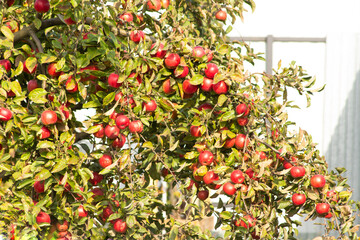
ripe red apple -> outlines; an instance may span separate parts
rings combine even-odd
[[[227,148],[232,148],[235,144],[236,138],[230,138],[232,139],[227,139],[225,142],[224,146],[222,147]]]
[[[245,221],[241,220],[240,222],[240,226],[241,226],[247,229],[255,226],[256,224],[256,219],[252,217],[254,216],[249,215],[245,215],[243,218],[247,220],[248,223],[246,225]]]
[[[324,176],[322,175],[315,175],[311,177],[311,186],[315,188],[323,188],[325,185],[326,181]]]
[[[216,19],[221,21],[225,21],[227,17],[227,13],[223,10],[219,10],[215,15]]]
[[[142,83],[142,79],[141,79],[140,75],[137,75],[137,77],[135,72],[131,73],[128,77],[128,79],[131,78],[135,78],[136,75],[136,79],[139,85]]]
[[[15,0],[7,0],[7,6],[10,7],[14,4]]]
[[[38,224],[43,223],[49,223],[50,225],[51,221],[50,216],[46,213],[45,212],[41,212],[37,215],[36,220],[36,221]]]
[[[228,182],[226,182],[223,186],[223,190],[227,195],[231,196],[235,194],[236,193],[236,189],[234,185],[232,183]]]
[[[125,233],[127,229],[127,225],[126,222],[121,219],[118,219],[113,222],[114,231],[118,232],[119,233]]]
[[[122,85],[122,83],[118,83],[119,75],[118,75],[115,73],[111,73],[108,78],[108,83],[111,87],[118,88]]]
[[[63,222],[58,222],[56,223],[56,227],[57,231],[62,232],[63,232],[68,230],[69,222],[66,220],[61,221]]]
[[[103,213],[102,215],[104,219],[107,219],[108,218],[114,213],[111,207],[112,206],[107,206],[107,207],[103,209]]]
[[[9,72],[11,69],[11,64],[9,60],[5,59],[1,60],[0,61],[0,65],[4,67],[7,72]]]
[[[93,174],[93,178],[89,179],[89,181],[92,185],[96,186],[97,185],[102,181],[103,177],[102,175],[101,175],[97,172],[92,172]]]
[[[114,138],[118,137],[119,133],[120,133],[120,129],[116,126],[107,125],[105,128],[105,135],[110,139],[116,139]]]
[[[191,126],[190,128],[190,132],[192,136],[197,137],[201,137],[202,135],[200,131],[201,126]]]
[[[250,139],[246,137],[247,136],[243,134],[239,134],[236,136],[235,143],[236,148],[241,149],[249,145]]]
[[[127,116],[123,115],[119,115],[116,117],[116,121],[115,121],[117,126],[121,129],[124,129],[129,126],[130,122],[129,118]]]
[[[237,118],[237,122],[239,125],[240,126],[246,126],[248,124],[249,120],[246,116],[245,118]]]
[[[195,183],[195,187],[198,188],[199,188],[199,183],[195,181],[192,179],[191,178],[190,183],[189,185],[186,189],[190,191],[194,185]]]
[[[30,80],[27,85],[27,89],[29,93],[30,92],[35,89],[39,87],[38,86],[37,80],[33,79],[35,80]]]
[[[198,88],[198,86],[196,85],[192,85],[190,82],[190,80],[186,80],[182,83],[184,84],[182,85],[184,93],[188,94],[192,94],[196,92]]]
[[[78,91],[78,83],[74,80],[72,76],[70,76],[67,80],[65,84],[66,90],[70,93],[74,93]]]
[[[330,205],[327,203],[319,203],[317,204],[316,205],[316,212],[320,215],[324,215],[328,213],[330,209]]]
[[[329,200],[332,201],[338,202],[337,196],[337,192],[334,190],[330,190],[326,193],[326,197],[331,199]]]
[[[95,188],[90,191],[94,194],[93,197],[99,196],[103,196],[104,194],[103,190],[100,188]]]
[[[231,174],[230,178],[232,182],[236,184],[240,184],[244,182],[245,178],[243,172],[240,170],[234,170]]]
[[[192,55],[193,57],[198,59],[202,58],[205,54],[205,50],[200,46],[197,46],[193,48]]]
[[[153,57],[162,58],[160,59],[164,58],[167,52],[166,50],[163,50],[164,46],[162,43],[160,43],[158,49],[156,53],[151,55]],[[150,49],[151,50],[155,47],[155,43],[153,43]]]
[[[165,59],[164,62],[165,66],[169,69],[175,69],[180,63],[180,57],[179,55],[175,53],[173,53],[169,54]]]
[[[210,49],[206,49],[205,52],[207,56],[207,62],[210,62],[213,58],[213,53]]]
[[[135,30],[137,31],[131,31],[130,36],[130,40],[131,40],[136,43],[138,43],[145,38],[145,36],[144,32],[140,30]]]
[[[102,124],[97,124],[94,126],[100,126],[100,129],[95,133],[94,134],[95,137],[99,138],[103,138],[105,135],[105,130]]]
[[[84,209],[83,205],[80,205],[78,208],[78,216],[82,218],[82,217],[86,217],[88,214],[88,212]]]
[[[151,10],[158,11],[161,9],[161,4],[160,0],[150,0],[147,2],[148,10],[153,11]]]
[[[50,110],[48,110],[44,111],[41,115],[41,120],[44,125],[49,125],[54,124],[56,123],[58,119],[57,115],[54,111]]]
[[[205,110],[205,111],[209,111],[213,109],[213,105],[212,105],[209,103],[204,103],[202,104],[198,107],[199,112],[200,111]]]
[[[165,9],[167,9],[170,4],[170,0],[160,0],[162,8]]]
[[[208,185],[212,184],[214,181],[218,181],[219,179],[219,178],[218,174],[217,174],[212,171],[208,171],[204,176],[203,179],[204,183]]]
[[[31,72],[30,71],[27,67],[26,64],[25,60],[23,63],[23,71],[29,74],[32,74],[36,71],[37,67],[37,63]]]
[[[50,131],[47,127],[43,126],[40,131],[40,139],[45,139],[50,137],[51,136],[51,132]]]
[[[34,7],[37,12],[42,13],[48,12],[50,8],[50,5],[48,0],[35,0]]]
[[[202,86],[201,84],[201,88],[203,91],[210,92],[213,88],[213,80],[209,78],[204,77],[203,82]]]
[[[228,88],[227,84],[223,81],[221,81],[217,83],[212,85],[212,88],[215,93],[220,95],[221,94],[226,94],[228,92]]]
[[[120,133],[120,136],[113,141],[112,146],[115,148],[122,148],[126,142],[126,136]]]
[[[248,191],[248,186],[244,184],[240,184],[240,192],[244,192],[244,193]]]
[[[143,130],[143,124],[140,120],[136,120],[131,122],[130,121],[129,128],[130,132],[135,133],[141,133]]]
[[[304,176],[306,172],[305,168],[301,166],[295,166],[291,168],[290,173],[293,178],[299,178]]]
[[[296,193],[292,195],[292,201],[295,206],[298,206],[304,204],[306,202],[306,198],[305,194],[302,194]]]
[[[44,182],[42,181],[35,181],[34,185],[34,189],[36,193],[43,193],[44,191]]]
[[[145,103],[144,101],[143,106],[144,107],[146,112],[154,112],[156,110],[157,106],[157,104],[155,100],[150,100],[150,101]]]
[[[189,71],[189,68],[186,66],[179,66],[174,70],[174,74],[176,78],[184,78],[188,75]]]
[[[112,157],[110,155],[106,154],[105,154],[99,159],[99,163],[101,167],[105,168],[111,165],[112,163]]]
[[[274,132],[274,129],[272,132],[272,136],[275,141],[279,136],[279,131],[277,128]]]
[[[162,86],[163,88],[164,93],[167,94],[171,94],[175,92],[175,91],[171,86],[171,84],[170,79],[168,79],[164,81]]]
[[[211,164],[214,160],[214,155],[209,151],[204,151],[199,154],[199,163],[202,165],[207,166],[211,165]]]
[[[68,25],[72,25],[76,23],[77,22],[73,19],[71,18],[73,17],[69,17],[69,18],[64,19],[64,22]]]
[[[5,121],[3,122],[9,121],[12,117],[12,113],[9,109],[5,108],[2,108],[1,106],[0,111],[0,121]]]
[[[249,106],[243,103],[241,103],[237,105],[236,108],[236,113],[239,115],[245,116],[249,115],[250,111],[250,108],[248,107]]]
[[[208,198],[209,194],[209,191],[207,190],[202,190],[198,192],[197,197],[201,200],[203,201]]]
[[[208,63],[205,69],[205,76],[209,78],[213,79],[216,73],[218,73],[218,68],[216,64],[212,63]]]
[[[289,169],[293,167],[293,166],[290,162],[286,161],[283,161],[283,165],[284,169]]]
[[[128,12],[126,12],[122,14],[119,18],[124,22],[131,22],[133,21],[133,17],[132,13]]]

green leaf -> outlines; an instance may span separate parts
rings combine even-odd
[[[173,226],[171,230],[170,229],[170,233],[169,240],[176,240],[178,235],[178,228],[177,226]]]
[[[67,167],[67,161],[64,159],[58,159],[57,158],[58,162],[54,167],[51,172],[52,173],[60,172],[62,170]]]
[[[37,64],[37,59],[34,57],[30,57],[28,58],[27,58],[25,63],[26,67],[29,71],[30,72],[32,72],[36,66]]]
[[[56,145],[52,142],[48,141],[40,141],[37,145],[37,149],[50,148],[54,148],[55,146]]]
[[[29,99],[34,102],[39,104],[48,102],[48,100],[44,97],[47,95],[47,91],[42,88],[37,88],[33,90],[29,93]]]
[[[218,99],[217,105],[218,104],[220,106],[221,106],[225,103],[227,99],[226,95],[222,94],[221,94]]]
[[[50,177],[51,177],[51,173],[47,169],[43,168],[34,178],[35,181],[40,181],[45,180]]]
[[[106,96],[103,100],[103,106],[105,106],[109,104],[114,100],[115,96],[115,92],[112,92]]]
[[[6,38],[12,41],[14,40],[14,35],[11,30],[7,27],[6,26],[2,26],[1,29],[1,31]]]
[[[153,149],[154,147],[152,143],[153,142],[148,141],[144,143],[143,143],[142,147],[145,148]]]
[[[23,71],[23,63],[21,62],[19,62],[19,64],[14,73],[14,76],[16,76],[20,75]]]
[[[200,74],[197,74],[195,75],[191,78],[190,83],[193,85],[199,85],[203,83],[204,76]]]
[[[231,219],[233,214],[228,211],[224,211],[220,213],[220,217],[223,219]]]
[[[230,46],[226,44],[221,45],[218,49],[218,53],[221,55],[223,55],[227,54],[230,50]]]
[[[41,25],[42,25],[42,21],[38,18],[35,18],[33,22],[36,29],[40,29]]]
[[[83,108],[94,108],[102,106],[100,102],[98,101],[90,101],[86,103],[83,105]]]
[[[56,56],[53,56],[49,54],[41,54],[41,57],[40,55],[39,61],[41,64],[50,63],[54,62],[57,58]]]
[[[22,90],[19,82],[17,81],[14,81],[10,82],[10,88],[17,96],[21,95]]]

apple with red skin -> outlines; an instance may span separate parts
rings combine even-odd
[[[246,137],[247,136],[243,134],[239,134],[236,136],[235,143],[236,148],[241,149],[249,145],[250,139]]]
[[[290,162],[286,161],[283,161],[283,165],[284,169],[291,169],[293,166]]]
[[[174,74],[176,78],[184,78],[188,75],[189,71],[189,68],[186,66],[179,66],[174,70]]]
[[[279,136],[279,130],[277,129],[272,131],[272,135],[273,139],[275,139],[276,140]]]
[[[325,186],[326,182],[325,177],[322,175],[314,175],[313,177],[312,175],[310,182],[312,187],[315,188],[323,188]]]
[[[216,19],[221,21],[225,21],[227,17],[227,13],[223,10],[219,10],[215,15],[215,17]]]
[[[120,132],[120,129],[116,126],[107,125],[105,128],[105,134],[109,139],[113,139],[117,138]]]
[[[92,185],[96,186],[97,185],[103,180],[103,176],[101,175],[97,172],[92,172],[93,174],[93,178],[89,179],[89,181]]]
[[[195,137],[201,137],[202,135],[201,130],[200,132],[201,126],[191,126],[190,129],[190,134]]]
[[[95,188],[90,191],[94,194],[94,197],[99,196],[103,196],[104,194],[103,190],[100,188]]]
[[[54,111],[50,110],[48,110],[44,111],[41,115],[41,120],[44,125],[51,125],[56,123],[58,119],[57,115]]]
[[[211,165],[214,160],[214,155],[209,151],[204,151],[199,154],[199,163],[204,166],[208,166]]]
[[[252,168],[248,168],[245,172],[249,177],[250,179],[254,179],[255,181],[256,177],[255,179],[256,174],[254,177],[254,172]]]
[[[190,191],[192,188],[195,183],[195,187],[198,188],[199,188],[199,183],[195,181],[192,179],[191,178],[190,183],[189,185],[186,189]]]
[[[151,10],[155,11],[159,11],[161,8],[161,4],[160,0],[149,0],[147,3],[148,10],[153,11]]]
[[[205,52],[207,56],[207,62],[210,62],[213,58],[213,53],[210,49],[206,49]]]
[[[14,4],[15,0],[7,0],[7,6],[10,7]]]
[[[180,60],[181,60],[179,55],[175,53],[171,53],[165,58],[164,63],[166,67],[166,68],[170,69],[174,69],[180,64]]]
[[[23,63],[23,71],[29,74],[32,74],[36,71],[37,67],[37,63],[31,72],[30,71],[27,67],[26,64],[25,60]]]
[[[330,190],[326,193],[326,197],[331,199],[329,200],[331,201],[338,202],[337,196],[337,192],[334,190]]]
[[[236,184],[240,184],[244,182],[245,178],[243,172],[240,170],[234,170],[231,174],[230,178],[232,182]]]
[[[156,53],[155,54],[151,54],[151,57],[155,57],[163,59],[165,56],[167,52],[166,50],[163,50],[164,46],[164,44],[160,43]],[[157,44],[153,43],[150,49],[151,51],[155,46]]]
[[[192,56],[197,59],[201,59],[205,54],[205,51],[201,46],[197,46],[193,48],[192,52]]]
[[[245,215],[243,218],[248,221],[247,222],[246,224],[245,221],[241,220],[240,222],[240,226],[244,227],[244,228],[248,229],[255,226],[256,224],[256,220],[253,216],[249,215]]]
[[[36,193],[43,193],[44,191],[44,182],[42,181],[35,181],[34,185],[34,189]]]
[[[249,115],[250,112],[250,108],[248,107],[249,106],[243,103],[241,103],[237,105],[235,110],[237,111],[235,112],[239,115],[245,116]]]
[[[122,14],[119,18],[124,22],[132,22],[133,20],[133,16],[130,12],[126,12]]]
[[[208,171],[203,177],[203,180],[205,184],[209,185],[213,183],[214,181],[218,181],[219,179],[218,173],[217,175],[216,173],[212,171]]]
[[[136,43],[138,43],[145,38],[145,36],[144,32],[140,30],[135,30],[137,31],[131,31],[130,36],[130,40],[131,40]]]
[[[45,126],[43,126],[40,130],[40,139],[45,139],[50,137],[51,135],[51,133],[49,129]]]
[[[219,81],[218,83],[212,85],[212,88],[215,93],[219,95],[222,94],[226,94],[228,92],[228,88],[227,84],[223,81]]]
[[[115,148],[122,148],[126,142],[126,136],[120,133],[120,136],[113,141],[112,146]]]
[[[37,224],[44,223],[49,223],[50,225],[51,221],[50,216],[46,213],[45,212],[41,212],[37,215],[36,220]]]
[[[139,85],[142,83],[142,79],[141,79],[140,75],[137,75],[137,77],[135,72],[131,73],[128,77],[128,79],[131,78],[135,78],[136,75],[136,79]]]
[[[65,84],[66,90],[70,93],[74,93],[78,91],[78,85],[76,81],[74,80],[73,79],[71,75],[67,80]]]
[[[103,209],[103,213],[102,216],[104,219],[105,220],[107,219],[114,213],[111,207],[112,206],[107,206],[107,207]]]
[[[164,93],[167,94],[171,94],[175,92],[175,91],[171,86],[171,84],[170,79],[168,79],[164,81],[162,85]]]
[[[198,192],[197,196],[199,199],[203,201],[207,199],[209,195],[209,191],[207,190],[202,190]]]
[[[294,193],[292,196],[292,201],[295,206],[298,206],[304,204],[306,202],[306,198],[305,194]]]
[[[80,205],[78,208],[78,215],[80,218],[85,217],[89,214],[88,213],[84,208],[83,205]]]
[[[7,72],[9,72],[11,69],[11,64],[9,60],[5,59],[1,60],[0,61],[0,65],[4,67]]]
[[[306,172],[305,168],[301,166],[295,166],[291,168],[290,173],[293,178],[299,178],[304,176]]]
[[[97,124],[94,126],[100,126],[100,129],[95,133],[94,134],[95,137],[99,138],[103,138],[105,135],[105,130],[102,124]]]
[[[144,107],[146,112],[154,112],[156,110],[157,106],[157,104],[155,100],[150,100],[149,102],[145,102],[143,103],[143,107]]]
[[[224,145],[223,146],[223,147],[228,149],[233,147],[235,144],[236,138],[230,138],[232,139],[228,139],[226,140]]]
[[[162,8],[165,9],[167,9],[170,4],[170,0],[160,0]]]
[[[212,105],[208,103],[204,103],[202,104],[198,107],[199,112],[200,111],[205,110],[205,111],[209,111],[213,109],[213,105]]]
[[[217,72],[218,74],[218,68],[216,64],[212,63],[208,63],[205,69],[205,75],[208,79],[209,78],[213,79],[216,74]]]
[[[203,82],[202,86],[201,84],[201,89],[206,92],[210,92],[213,88],[213,80],[209,78],[204,77]]]
[[[246,126],[248,124],[249,120],[246,116],[245,118],[237,118],[237,122],[239,125],[240,126]]]
[[[114,221],[113,224],[114,231],[120,233],[125,233],[127,229],[127,225],[126,222],[121,219],[118,219]]]
[[[244,184],[240,184],[240,189],[239,187],[240,192],[243,192],[244,193],[248,191],[248,186]]]
[[[327,203],[320,203],[316,204],[316,211],[319,215],[323,215],[328,214],[328,213],[330,209],[330,205]]]
[[[190,82],[190,80],[185,80],[183,83],[182,87],[184,92],[184,93],[188,94],[192,94],[196,92],[198,88],[198,86],[196,85],[192,85]]]
[[[116,121],[115,121],[117,126],[121,129],[124,129],[129,126],[130,122],[129,118],[127,116],[123,115],[119,115],[116,117]]]
[[[1,121],[5,122],[10,120],[12,117],[12,113],[9,109],[5,108],[2,108],[1,106],[0,111],[0,121]]]
[[[60,76],[61,72],[60,70],[60,72],[56,71],[56,63],[50,63],[47,68],[48,74],[52,77],[56,77]]]
[[[111,87],[118,88],[122,85],[122,83],[118,83],[119,75],[115,73],[111,73],[108,78],[108,83]]]
[[[235,194],[237,190],[236,190],[235,186],[231,183],[230,182],[226,182],[223,186],[223,190],[227,195],[231,196]]]
[[[35,89],[39,87],[38,86],[37,80],[33,79],[35,80],[30,80],[27,85],[27,89],[29,93],[30,92]]]
[[[99,159],[99,163],[101,167],[105,168],[111,165],[112,163],[112,157],[110,155],[106,154],[105,154]]]
[[[65,221],[59,222],[56,223],[56,227],[57,231],[62,232],[66,231],[68,230],[69,222],[67,220],[63,220]]]
[[[73,17],[69,17],[69,18],[64,19],[64,22],[68,25],[72,25],[76,23],[76,21],[71,18]]]
[[[67,110],[64,109],[67,108],[66,103],[64,106],[64,104],[60,106],[59,109],[63,115],[64,115],[65,119],[69,119],[70,115],[70,112]]]
[[[50,4],[48,0],[35,0],[34,7],[35,10],[40,13],[44,13],[48,12],[50,8]]]
[[[258,152],[257,150],[256,153],[259,157],[262,161],[263,160],[267,159],[267,158],[266,154],[262,151]]]
[[[130,121],[129,128],[130,132],[133,133],[141,133],[143,130],[143,124],[140,120],[136,120],[131,122]]]

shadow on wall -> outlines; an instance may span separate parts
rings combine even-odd
[[[335,167],[343,167],[347,169],[347,171],[341,175],[349,179],[347,183],[353,191],[352,199],[360,202],[360,120],[360,71],[356,76],[354,83],[347,97],[344,107],[339,114],[339,119],[326,119],[326,111],[331,111],[331,107],[325,110],[324,121],[337,121],[335,129],[325,153],[326,160],[329,165],[329,169],[336,171]],[[303,226],[299,228],[299,240],[311,240],[318,236],[324,235],[324,230],[323,226],[314,223],[323,224],[325,219],[318,219],[315,221],[311,221],[303,222]],[[360,222],[358,217],[357,222]]]

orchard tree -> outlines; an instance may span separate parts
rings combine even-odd
[[[115,2],[88,0],[0,0],[1,29],[0,48],[0,232],[14,239],[216,239],[194,223],[206,216],[216,216],[216,227],[224,231],[225,239],[296,239],[299,214],[309,219],[324,218],[325,238],[335,230],[341,239],[356,239],[358,227],[353,224],[357,210],[356,203],[350,199],[352,191],[341,174],[345,169],[330,170],[306,131],[289,134],[286,108],[294,107],[287,97],[288,89],[292,88],[308,98],[312,93],[320,90],[313,89],[315,79],[308,76],[302,68],[294,65],[274,70],[274,75],[262,73],[251,74],[244,68],[244,64],[262,58],[244,43],[237,41],[231,42],[225,35],[232,30],[231,25],[225,29],[224,25],[244,16],[242,12],[256,8],[253,0],[122,0]],[[174,204],[163,200],[162,180],[181,193]],[[84,120],[76,111],[82,109],[97,112]]]

